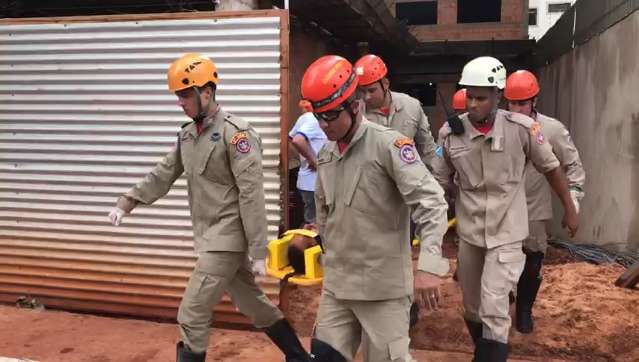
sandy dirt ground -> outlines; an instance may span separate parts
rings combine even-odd
[[[513,361],[639,361],[639,291],[614,287],[614,282],[623,270],[619,265],[598,266],[574,261],[567,253],[551,250],[545,270],[544,281],[535,311],[535,334],[521,335],[513,330],[511,337]],[[175,324],[67,313],[58,311],[20,309],[13,306],[0,306],[0,357],[22,358],[39,361],[92,362],[127,361],[134,362],[175,360],[174,346],[178,336]],[[458,286],[449,275],[442,289],[445,304],[437,311],[424,315],[411,332],[413,356],[419,361],[470,361],[472,347],[461,316],[462,304]],[[282,361],[283,357],[262,332],[224,329],[215,329],[212,336],[207,361]],[[291,292],[288,316],[308,347],[320,295],[320,287],[300,287]],[[444,249],[448,257],[454,256],[454,247]]]
[[[25,362],[29,361],[52,362],[164,362],[175,361],[175,343],[178,337],[177,329],[174,324],[76,314],[56,311],[44,311],[20,309],[10,306],[0,306],[0,357],[0,362]],[[212,336],[206,361],[251,362],[281,362],[284,358],[263,333],[248,331],[215,329]],[[468,362],[472,357],[467,353],[415,350],[411,353],[418,362]],[[303,338],[303,342],[308,348],[310,338]],[[518,362],[525,362],[528,360],[512,360]]]
[[[576,261],[566,252],[551,248],[544,269],[544,279],[534,311],[535,333],[528,335],[523,335],[511,329],[511,350],[513,355],[535,358],[546,361],[552,358],[579,361],[639,361],[639,290],[622,289],[614,286],[614,282],[624,270],[620,265],[595,265]],[[460,290],[450,275],[442,287],[444,305],[440,310],[422,316],[419,322],[411,331],[412,347],[418,349],[471,352],[472,344],[462,317],[463,308]],[[311,332],[320,289],[299,288],[291,296],[291,316],[297,329],[305,335]],[[450,258],[454,258],[454,248],[449,244],[443,251]],[[304,303],[308,303],[309,308],[304,308]]]

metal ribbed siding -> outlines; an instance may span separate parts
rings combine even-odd
[[[119,227],[110,226],[106,216],[118,196],[143,177],[172,146],[180,125],[187,120],[176,103],[176,98],[167,91],[165,73],[169,63],[185,52],[199,52],[209,56],[217,63],[221,80],[217,99],[226,110],[250,121],[263,138],[265,183],[270,237],[275,237],[280,220],[280,181],[279,177],[280,127],[280,16],[102,22],[72,22],[41,24],[0,24],[0,299],[13,303],[18,295],[32,295],[55,307],[156,317],[174,317],[187,279],[194,265],[191,224],[186,195],[186,181],[180,178],[168,194],[150,207],[139,206]],[[217,308],[217,321],[245,322],[227,301]],[[275,299],[279,288],[271,281],[263,281],[262,286]]]

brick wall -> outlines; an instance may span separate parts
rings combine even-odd
[[[411,26],[410,31],[420,41],[450,40],[455,41],[489,40],[491,39],[502,40],[525,39],[528,37],[527,28],[527,0],[502,0],[501,18],[501,22],[497,23],[475,23],[457,24],[457,0],[438,0],[438,21],[437,25],[427,25]]]

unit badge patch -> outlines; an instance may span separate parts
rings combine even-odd
[[[251,148],[251,145],[248,139],[248,133],[246,132],[238,132],[233,136],[231,140],[231,144],[235,145],[237,151],[241,153],[246,153],[250,152]]]
[[[406,163],[410,164],[416,161],[417,159],[417,155],[415,150],[411,143],[410,145],[404,145],[400,147],[399,152],[400,159]]]

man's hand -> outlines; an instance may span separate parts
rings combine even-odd
[[[114,207],[110,212],[108,215],[108,217],[112,225],[117,226],[119,226],[122,221],[125,211],[118,207]]]
[[[254,275],[259,276],[265,276],[266,274],[266,263],[265,259],[253,259],[255,260],[251,260],[251,270]]]
[[[316,172],[317,170],[317,162],[314,158],[313,160],[308,161],[308,166],[311,171]]]
[[[417,270],[415,274],[414,279],[414,293],[415,301],[422,310],[435,310],[438,308],[441,301],[440,288],[442,281],[442,279],[436,275]]]
[[[570,237],[574,237],[578,229],[578,216],[574,208],[566,208],[562,222],[562,226],[565,228],[568,228]]]

